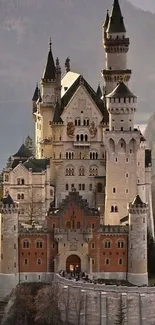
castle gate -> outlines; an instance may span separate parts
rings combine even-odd
[[[70,255],[66,260],[66,271],[69,272],[77,270],[81,271],[81,260],[79,256],[75,255]]]

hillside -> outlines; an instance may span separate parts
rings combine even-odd
[[[1,154],[0,167],[3,167],[6,158],[17,149],[28,133],[32,133],[31,106],[31,98],[36,82],[40,79],[46,59],[48,48],[48,39],[52,37],[54,56],[59,55],[62,67],[67,56],[70,56],[71,60],[72,69],[83,74],[95,89],[100,78],[100,71],[104,65],[104,52],[102,48],[101,37],[101,24],[105,16],[107,8],[111,8],[112,0],[97,0],[97,2],[90,0],[26,0],[1,0],[0,9],[0,107],[1,114],[0,125],[0,135],[1,139],[0,146]],[[128,67],[133,69],[133,75],[131,83],[132,90],[140,97],[139,104],[139,112],[137,115],[138,124],[146,122],[150,113],[154,111],[154,101],[155,67],[154,61],[155,51],[155,15],[136,8],[125,0],[121,0],[122,8],[128,33],[131,38],[131,43]]]

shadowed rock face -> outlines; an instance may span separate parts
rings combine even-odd
[[[8,156],[17,149],[24,136],[32,132],[31,109],[31,105],[30,100],[34,91],[36,81],[40,80],[46,60],[48,49],[48,43],[50,36],[52,38],[54,57],[59,56],[61,64],[64,69],[64,63],[67,56],[71,57],[71,68],[76,71],[83,74],[95,89],[100,78],[100,71],[104,66],[104,53],[101,43],[101,25],[106,14],[106,10],[111,8],[113,0],[98,0],[97,4],[91,0],[81,0],[77,1],[73,0],[44,0],[25,1],[11,0],[2,0],[0,7],[0,44],[3,44],[0,49],[0,108],[1,112],[0,127],[0,134],[3,139],[0,144],[1,156],[0,167],[2,167]],[[154,38],[155,26],[155,18],[153,14],[137,9],[125,0],[120,1],[128,36],[131,38],[128,67],[133,69],[133,75],[131,79],[131,89],[135,94],[139,96],[139,109],[137,115],[138,124],[145,122],[150,114],[154,109],[154,94],[155,72],[154,58],[155,48]]]

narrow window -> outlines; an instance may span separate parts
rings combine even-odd
[[[95,248],[95,244],[94,241],[91,245],[91,248],[94,249]]]
[[[24,260],[24,264],[27,265],[28,265],[28,259],[26,257]]]
[[[116,188],[113,188],[113,193],[116,193]]]
[[[93,229],[95,228],[95,224],[93,222],[91,225],[92,230]]]
[[[119,265],[123,265],[123,261],[120,257],[119,261]]]
[[[105,264],[108,265],[110,264],[110,259],[108,257],[105,261]]]
[[[96,264],[95,263],[95,259],[93,257],[92,259],[92,265]]]
[[[66,191],[68,191],[69,187],[67,183],[66,186]]]

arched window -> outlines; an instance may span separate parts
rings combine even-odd
[[[42,260],[43,259],[39,258],[37,260],[37,265],[41,265],[42,264]]]
[[[90,159],[96,160],[97,158],[98,160],[98,155],[97,151],[91,151],[90,154]]]
[[[80,118],[78,121],[78,124],[80,127],[81,123]]]
[[[74,159],[74,152],[72,151],[67,151],[66,154],[66,159],[69,160]]]
[[[25,249],[29,249],[30,247],[30,241],[28,240],[23,240],[22,248]]]
[[[79,176],[84,176],[85,174],[85,169],[82,165],[79,169]]]
[[[90,166],[89,171],[89,176],[97,176],[98,174],[98,170],[97,166]]]
[[[118,213],[118,208],[119,207],[115,206],[115,212]]]
[[[86,120],[84,118],[83,125],[86,126]]]
[[[79,140],[79,134],[77,134],[76,139],[78,142]]]
[[[80,139],[82,143],[84,139],[84,138],[83,134],[81,134]]]
[[[22,192],[21,197],[22,201],[24,198],[24,194]]]
[[[125,246],[125,244],[123,240],[119,240],[117,243],[117,247],[120,248],[124,248]]]
[[[77,223],[77,229],[80,229],[81,227],[81,225],[79,221]]]
[[[104,240],[104,248],[109,248],[107,249],[112,248],[112,242],[110,240],[106,240],[105,242]]]
[[[71,222],[69,220],[66,224],[66,228],[70,229],[71,227]]]
[[[87,142],[88,141],[88,137],[86,133],[85,135],[85,141]]]
[[[114,206],[111,206],[111,212],[114,212],[115,210]]]
[[[66,191],[68,191],[69,187],[68,183],[67,185],[66,183]]]
[[[20,194],[17,194],[17,199],[20,200]]]
[[[66,176],[74,176],[74,167],[70,166],[71,167],[66,167]]]
[[[37,240],[36,243],[36,248],[41,249],[43,248],[43,241],[41,240]]]
[[[106,265],[110,265],[110,259],[108,258],[106,258],[105,263]]]
[[[77,119],[75,119],[75,126],[77,126],[78,122],[77,124]]]
[[[87,126],[89,126],[89,119],[87,119]]]
[[[102,183],[98,183],[97,186],[97,191],[98,193],[102,193],[103,191],[103,187]]]

